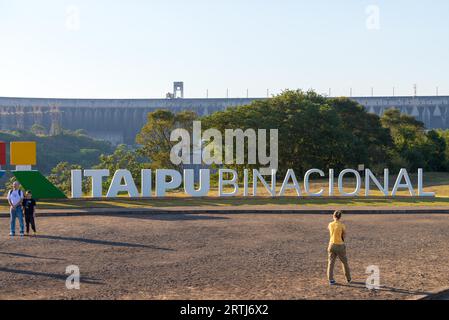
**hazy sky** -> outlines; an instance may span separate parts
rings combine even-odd
[[[369,95],[373,86],[375,95],[391,95],[395,85],[397,95],[411,95],[414,82],[418,85],[418,95],[433,95],[439,85],[440,95],[449,94],[449,0],[370,0],[229,0],[225,1],[175,0],[88,0],[84,1],[44,0],[0,0],[0,96],[104,98],[161,98],[171,89],[173,81],[185,81],[186,97],[205,97],[207,88],[211,97],[224,97],[229,87],[231,97],[245,97],[247,87],[251,96],[266,96],[267,87],[273,94],[287,88],[313,88],[325,94],[331,86],[333,95],[348,95],[352,86],[354,96]]]

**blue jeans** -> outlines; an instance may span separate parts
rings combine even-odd
[[[20,229],[20,234],[24,234],[24,229],[23,214],[22,209],[21,207],[17,207],[14,209],[10,208],[10,232],[13,236],[15,234],[16,222],[17,217],[19,219]]]

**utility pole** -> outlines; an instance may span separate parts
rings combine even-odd
[[[374,97],[374,89],[375,88],[371,87],[371,97]]]
[[[331,97],[331,96],[332,91],[330,87],[329,89],[328,96]]]
[[[227,89],[226,92],[226,97],[228,100],[229,96],[229,89]]]
[[[269,98],[269,89],[267,89],[267,98]]]
[[[246,97],[249,98],[249,89],[247,89],[246,92]]]
[[[350,89],[350,96],[351,98],[353,94],[353,90],[351,87]]]
[[[210,98],[209,97],[209,91],[207,88],[206,93],[206,99]]]
[[[436,95],[438,98],[439,94],[439,88],[437,85],[436,90]]]
[[[395,95],[395,87],[393,87],[393,98]]]

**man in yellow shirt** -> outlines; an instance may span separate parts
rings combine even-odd
[[[346,279],[349,284],[351,282],[351,278],[349,266],[347,257],[346,252],[345,240],[346,234],[346,229],[345,225],[341,221],[342,211],[335,211],[333,215],[334,222],[330,223],[328,227],[330,234],[330,241],[328,249],[328,268],[327,272],[328,278],[330,285],[334,285],[337,283],[334,279],[334,267],[337,256],[342,263]]]

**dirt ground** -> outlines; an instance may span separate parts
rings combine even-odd
[[[326,252],[328,215],[193,215],[171,214],[167,215],[147,215],[63,217],[43,217],[38,219],[39,237],[8,237],[8,218],[0,218],[0,299],[395,299],[407,299],[449,285],[449,215],[347,215],[343,219],[348,228],[348,252],[354,280],[352,285],[345,285],[340,265],[336,269],[336,278],[342,285],[329,287],[325,278],[327,256]],[[66,268],[69,264],[78,266],[81,274],[81,290],[66,290]],[[370,264],[380,267],[381,290],[375,291],[366,290],[365,283],[368,276],[365,272]]]

